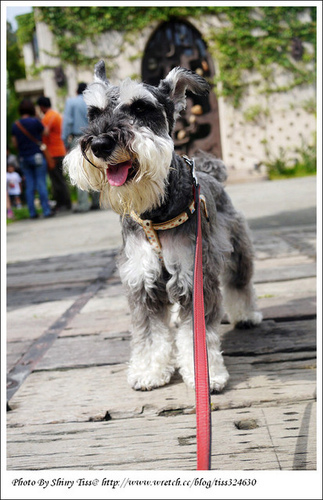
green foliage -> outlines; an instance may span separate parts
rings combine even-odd
[[[23,58],[20,47],[19,47],[16,35],[13,31],[10,23],[7,23],[7,64],[8,86],[10,89],[14,89],[14,82],[18,79],[25,77],[25,70]]]
[[[299,177],[316,174],[316,142],[314,139],[313,144],[307,144],[302,137],[302,145],[294,149],[294,153],[295,155],[292,161],[288,151],[280,146],[278,156],[274,156],[267,154],[267,159],[264,163],[268,170],[268,175],[271,180],[284,178]]]
[[[310,99],[305,100],[301,103],[304,110],[305,111],[309,114],[314,114],[312,115],[316,116],[316,99],[314,98],[308,98]]]
[[[185,18],[189,16],[198,16],[209,13],[209,8],[205,7],[40,7],[38,10],[40,17],[49,27],[54,34],[60,57],[63,61],[82,66],[92,65],[93,59],[86,56],[77,49],[87,38],[94,41],[97,36],[107,31],[115,30],[126,34],[139,33],[154,21],[167,21],[174,17]]]
[[[61,32],[69,32],[76,37],[81,37],[82,41],[86,37],[94,36],[105,31],[113,30],[125,32],[133,32],[137,33],[155,21],[167,21],[173,18],[199,17],[205,15],[216,13],[219,9],[210,7],[107,7],[39,7],[41,19],[45,21],[53,30],[57,28]]]
[[[14,219],[8,219],[7,217],[7,225],[20,220],[29,219],[29,211],[27,207],[28,206],[24,206],[21,208],[12,207],[13,215],[14,215]],[[41,210],[37,210],[37,213],[40,214],[41,212]]]
[[[294,176],[296,170],[295,163],[288,162],[287,151],[282,147],[280,147],[278,156],[274,157],[270,160],[266,160],[265,164],[268,170],[268,174],[270,179],[285,177]]]
[[[299,157],[298,162],[297,162],[300,170],[305,170],[309,174],[315,174],[317,169],[316,152],[316,141],[314,140],[312,144],[307,144],[302,138],[302,142],[301,146],[297,147],[295,150]]]
[[[35,13],[32,12],[25,14],[16,17],[18,27],[17,32],[17,36],[18,42],[21,47],[25,44],[32,42],[33,37],[35,30],[35,21],[34,14]]]
[[[87,40],[96,41],[98,35],[108,31],[118,31],[124,35],[124,42],[120,48],[122,52],[126,43],[135,43],[135,36],[152,23],[165,22],[174,19],[198,19],[215,16],[221,23],[208,23],[208,31],[203,32],[201,36],[208,42],[208,49],[216,62],[217,71],[214,83],[218,94],[225,98],[236,108],[241,107],[244,97],[253,92],[268,96],[273,93],[283,93],[295,88],[314,84],[316,77],[316,7],[307,7],[305,2],[304,6],[265,6],[231,7],[220,6],[166,7],[108,7],[36,7],[34,16],[48,25],[53,34],[57,47],[57,54],[63,62],[77,66],[92,67],[94,61],[79,50]],[[311,173],[316,171],[316,147],[303,144],[295,154],[294,164],[289,164],[290,151],[281,149],[277,158],[271,158],[268,153],[269,145],[264,142],[266,162],[271,176],[284,176],[297,175],[303,172]],[[18,18],[18,33],[20,45],[32,40],[34,29],[34,18],[32,13]],[[270,108],[265,109],[255,104],[244,111],[244,120],[259,126],[266,122],[270,115]],[[316,103],[312,100],[303,103],[303,109],[310,114],[315,113]],[[303,52],[299,58],[293,56],[293,44],[300,41]],[[114,67],[113,57],[107,52],[107,73]]]
[[[53,32],[61,60],[79,66],[93,65],[93,59],[86,56],[78,50],[87,38],[94,41],[96,37],[104,32],[113,30],[128,34],[137,34],[153,22],[164,22],[176,18],[200,18],[204,16],[215,16],[221,21],[222,27],[210,28],[209,33],[202,33],[207,38],[209,49],[217,63],[219,70],[215,81],[220,87],[221,95],[231,100],[235,108],[240,106],[242,98],[250,87],[251,81],[262,93],[283,92],[294,87],[315,83],[315,71],[308,71],[308,64],[315,65],[316,53],[316,7],[282,7],[278,6],[256,7],[219,7],[213,6],[205,7],[144,7],[140,6],[128,7],[107,7],[38,7],[35,12],[39,19],[45,22]],[[21,44],[31,40],[34,28],[33,14],[18,16],[18,36]],[[304,50],[302,60],[297,61],[291,57],[292,45],[294,39],[302,41]],[[290,77],[287,85],[278,85],[277,69],[284,70]],[[314,48],[314,53],[309,52],[307,43]]]
[[[220,84],[220,90],[223,97],[230,98],[235,108],[240,106],[242,98],[249,89],[251,82],[261,93],[285,92],[295,87],[315,83],[315,71],[309,71],[307,66],[310,62],[314,68],[316,57],[316,9],[301,7],[226,7],[221,9],[222,20],[227,20],[226,24],[221,28],[212,30],[208,39],[210,51],[218,64],[219,71],[215,83]],[[301,60],[295,60],[292,56],[292,44],[295,39],[302,41],[304,53]],[[279,85],[277,76],[282,69],[289,77],[288,85]],[[305,42],[315,49],[312,54],[309,50]]]
[[[15,91],[15,87],[14,84],[17,79],[25,78],[25,69],[22,55],[17,40],[16,35],[13,31],[10,23],[7,23],[7,144],[10,145],[11,126],[12,124],[18,116],[18,109],[19,101]]]
[[[258,125],[261,125],[263,121],[267,119],[270,113],[268,108],[264,108],[260,105],[259,104],[248,107],[243,113],[244,121]]]

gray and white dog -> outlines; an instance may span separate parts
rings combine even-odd
[[[192,315],[193,266],[196,230],[196,214],[193,199],[193,177],[190,161],[175,154],[171,135],[176,118],[186,105],[186,90],[202,95],[209,91],[209,83],[193,72],[177,66],[156,87],[126,79],[116,86],[110,83],[106,77],[104,61],[95,65],[94,80],[83,94],[88,108],[89,125],[76,147],[66,156],[65,165],[72,182],[82,189],[101,191],[101,206],[110,206],[121,215],[123,246],[119,260],[119,268],[121,279],[126,288],[132,315],[132,350],[128,373],[128,381],[135,390],[148,390],[168,384],[177,367],[186,385],[194,387]],[[205,319],[208,352],[210,391],[222,391],[229,377],[223,361],[218,333],[223,314],[222,299],[230,321],[238,327],[246,328],[259,324],[262,317],[256,306],[254,293],[251,281],[253,272],[253,251],[245,220],[234,208],[221,183],[227,178],[223,162],[208,154],[199,154],[195,159],[196,174],[205,203],[201,213],[202,222]],[[178,321],[171,321],[175,309]]]

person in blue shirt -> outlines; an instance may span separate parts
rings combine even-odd
[[[87,86],[85,83],[79,83],[77,90],[77,96],[72,98],[68,98],[65,105],[63,120],[62,138],[68,151],[72,149],[77,143],[80,138],[83,134],[84,129],[88,126],[87,107],[83,97],[83,93]],[[91,209],[94,210],[100,208],[99,203],[99,192],[91,192],[90,195],[92,199],[92,204],[90,207],[89,196],[90,194],[77,188],[78,200],[78,205],[74,212],[81,213],[86,212]]]
[[[77,96],[66,100],[63,118],[62,138],[67,149],[71,149],[76,142],[82,135],[84,129],[88,126],[87,107],[83,97],[83,93],[87,86],[85,83],[79,83],[77,90]]]
[[[32,140],[18,127],[17,122],[12,125],[12,142],[14,147],[18,150],[20,167],[25,178],[26,188],[25,194],[30,218],[32,219],[39,218],[35,206],[35,192],[38,192],[43,213],[44,218],[50,217],[54,215],[50,207],[48,199],[47,182],[47,164],[38,144]],[[41,144],[44,127],[41,122],[36,116],[35,107],[33,103],[28,99],[23,99],[20,104],[18,110],[21,117],[19,121],[26,131],[37,141]]]

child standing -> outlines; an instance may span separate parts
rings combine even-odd
[[[8,194],[13,205],[17,208],[22,208],[20,197],[21,193],[21,187],[22,179],[20,175],[15,171],[15,167],[13,163],[8,163],[7,168],[7,190]]]

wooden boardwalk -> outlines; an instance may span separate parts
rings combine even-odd
[[[196,466],[196,436],[194,406],[194,392],[186,387],[178,376],[174,376],[170,385],[150,392],[135,392],[126,383],[126,371],[129,354],[130,320],[128,308],[114,264],[115,251],[99,251],[74,255],[27,261],[8,266],[8,368],[11,378],[7,438],[7,470],[194,470]],[[265,319],[260,326],[250,331],[237,331],[224,321],[221,328],[222,343],[226,364],[231,376],[228,386],[222,394],[212,396],[212,469],[249,471],[302,470],[316,470],[316,298],[315,226],[305,226],[257,229],[252,232],[257,256],[255,282],[259,304]]]

